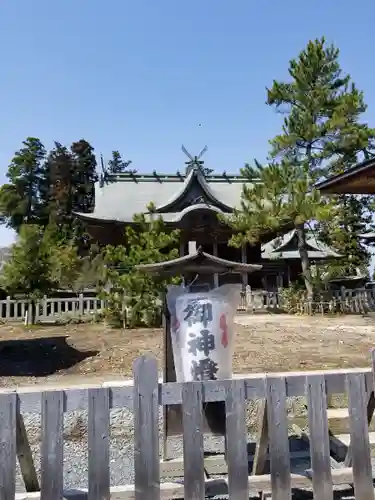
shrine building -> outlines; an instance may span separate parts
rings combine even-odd
[[[300,261],[298,257],[296,238],[291,233],[279,245],[279,240],[268,243],[276,234],[270,234],[265,240],[254,245],[245,244],[240,248],[229,247],[228,242],[233,233],[233,229],[218,219],[218,214],[229,215],[236,209],[241,209],[241,196],[245,178],[239,175],[215,174],[206,175],[200,163],[192,163],[184,173],[168,174],[145,174],[129,173],[106,176],[105,182],[98,183],[95,187],[95,210],[91,213],[81,213],[77,214],[84,222],[90,235],[101,245],[116,245],[124,243],[124,230],[127,225],[134,225],[134,214],[144,213],[147,217],[151,215],[147,207],[152,203],[157,214],[161,215],[167,227],[181,230],[180,249],[180,257],[188,254],[189,242],[193,242],[194,246],[209,254],[229,261],[250,264],[262,264],[262,270],[250,273],[243,272],[240,276],[234,274],[214,275],[213,280],[215,286],[230,282],[248,284],[253,288],[273,288],[283,282],[284,286],[288,280],[300,272]],[[322,244],[318,259],[332,256]],[[316,242],[310,248],[311,252],[317,251]],[[275,245],[277,252],[271,251]],[[290,253],[282,252],[283,248]]]

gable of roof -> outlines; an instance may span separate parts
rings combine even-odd
[[[174,212],[182,210],[195,203],[205,203],[215,206],[225,212],[231,212],[234,208],[227,205],[219,198],[215,194],[211,189],[209,184],[202,173],[199,168],[194,168],[189,173],[180,189],[175,192],[171,199],[168,200],[163,204],[156,207],[156,212]]]

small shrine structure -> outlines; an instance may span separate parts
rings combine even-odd
[[[295,228],[287,233],[270,241],[262,245],[263,281],[263,288],[267,289],[287,287],[298,279],[302,272],[300,255],[299,255],[297,234]],[[342,257],[337,252],[317,238],[313,232],[308,232],[306,236],[306,241],[309,259],[312,264],[317,264],[330,259],[336,259]]]

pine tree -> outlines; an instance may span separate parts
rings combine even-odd
[[[117,150],[112,152],[112,156],[111,160],[108,161],[108,169],[107,173],[109,174],[113,174],[124,173],[129,172],[129,167],[132,162],[130,161],[132,160],[125,161],[123,160],[121,155],[119,151],[118,152]]]
[[[332,218],[335,214],[334,207],[327,204],[313,188],[316,181],[327,173],[327,164],[332,160],[345,148],[349,137],[355,133],[353,124],[363,109],[362,95],[351,82],[349,75],[343,75],[338,61],[339,51],[333,46],[328,46],[323,38],[308,43],[306,48],[294,59],[289,63],[289,81],[285,82],[274,81],[272,87],[267,90],[267,104],[271,106],[284,115],[283,131],[271,141],[270,161],[271,165],[259,170],[264,187],[254,185],[244,189],[243,196],[243,212],[234,216],[234,226],[250,239],[259,234],[260,229],[281,229],[289,224],[293,225],[297,232],[302,270],[308,295],[312,299],[313,291],[306,241],[307,222],[326,219],[328,210]],[[245,169],[245,174],[252,178],[254,173],[253,169]],[[257,223],[253,206],[258,208],[260,218]]]
[[[240,172],[248,181],[244,186],[242,196],[241,209],[225,220],[237,231],[230,242],[235,246],[239,246],[245,242],[252,244],[263,240],[271,234],[279,234],[293,228],[297,229],[298,245],[303,275],[308,296],[311,298],[313,294],[313,285],[310,273],[306,242],[305,225],[312,220],[327,220],[332,212],[332,207],[321,199],[318,191],[314,189],[312,181],[304,166],[289,160],[284,159],[279,163],[274,163],[263,166],[256,162],[255,168],[248,165]]]
[[[179,231],[168,231],[162,218],[156,215],[151,216],[151,220],[146,220],[144,214],[134,216],[134,226],[127,226],[125,234],[126,243],[122,246],[107,246],[104,253],[104,263],[107,270],[107,278],[112,286],[112,290],[104,294],[108,307],[107,313],[115,325],[121,325],[125,320],[125,314],[124,305],[131,313],[126,317],[131,325],[149,324],[150,320],[155,314],[157,302],[160,297],[160,293],[164,288],[167,281],[149,276],[136,270],[135,265],[159,262],[176,258],[178,254]],[[148,208],[152,211],[152,207]]]
[[[23,224],[37,224],[42,222],[43,216],[43,208],[40,195],[44,172],[43,166],[46,153],[44,146],[38,138],[29,137],[23,142],[23,146],[20,150],[16,152],[8,168],[7,177],[9,182],[3,185],[0,189],[0,204],[1,222],[18,232]]]

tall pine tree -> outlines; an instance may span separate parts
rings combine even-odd
[[[297,231],[302,270],[308,295],[312,299],[313,289],[306,240],[307,225],[310,221],[326,219],[328,208],[332,218],[335,214],[333,206],[329,207],[313,188],[316,181],[327,173],[327,166],[343,149],[348,142],[348,138],[354,134],[358,116],[363,110],[363,96],[350,81],[350,77],[342,73],[338,59],[339,51],[323,39],[310,41],[297,58],[289,61],[289,81],[274,81],[272,87],[267,90],[267,104],[273,107],[284,116],[282,132],[271,141],[270,161],[272,165],[260,170],[264,186],[261,188],[256,185],[245,187],[242,200],[243,212],[234,216],[233,225],[249,239],[260,233],[259,225],[281,230],[287,225],[293,225]],[[253,180],[254,170],[245,168],[244,174]],[[256,223],[256,206],[260,215],[260,222]]]

